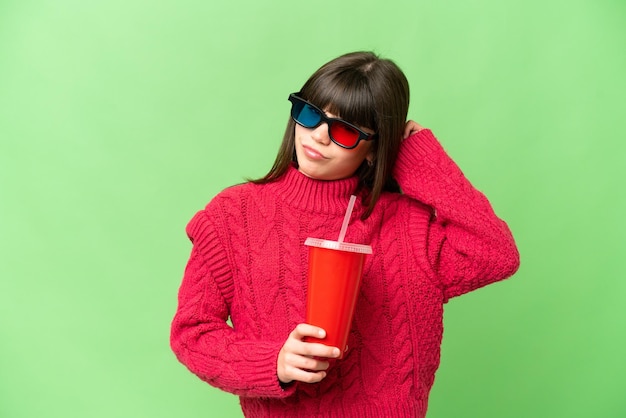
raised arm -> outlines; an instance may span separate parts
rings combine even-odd
[[[409,222],[409,228],[416,228],[412,232],[418,246],[426,249],[429,263],[441,284],[446,300],[510,276],[519,268],[519,254],[512,235],[506,223],[496,216],[487,198],[470,183],[456,164],[447,154],[429,129],[425,129],[413,122],[408,122],[405,134],[409,136],[403,141],[394,174],[405,194],[434,208],[434,214],[426,234],[416,225]]]

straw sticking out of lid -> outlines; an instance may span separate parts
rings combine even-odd
[[[342,243],[345,237],[348,225],[354,206],[356,198],[356,196],[355,195],[351,195],[346,213],[344,217],[343,223],[340,232],[338,239],[338,243]]]

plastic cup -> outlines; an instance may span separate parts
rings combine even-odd
[[[342,352],[339,358],[343,358],[344,354],[347,349],[347,342],[361,281],[363,267],[366,255],[372,253],[371,246],[312,238],[307,238],[305,245],[309,246],[306,317],[306,323],[323,328],[326,332],[326,337],[322,339],[311,337],[307,337],[304,341],[317,342],[330,346],[338,347]]]

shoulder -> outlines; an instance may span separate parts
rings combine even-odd
[[[210,213],[226,211],[228,212],[234,210],[236,211],[241,205],[240,203],[248,199],[252,196],[258,193],[259,186],[249,182],[233,185],[225,189],[224,189],[211,199],[204,209],[205,212]]]
[[[193,241],[193,237],[199,235],[204,235],[203,231],[210,229],[220,229],[231,224],[241,218],[242,211],[245,206],[243,203],[257,192],[258,186],[251,183],[242,183],[237,185],[231,186],[221,191],[208,202],[204,208],[196,212],[188,223],[186,228],[187,234]]]
[[[388,216],[393,214],[394,216],[413,215],[420,215],[430,217],[434,214],[434,209],[430,206],[406,194],[394,192],[383,192],[380,197],[377,203],[377,207],[382,213],[386,213]]]

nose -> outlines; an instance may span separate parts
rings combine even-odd
[[[312,130],[311,135],[312,139],[317,142],[324,145],[328,145],[331,141],[329,135],[328,123],[324,122]]]

